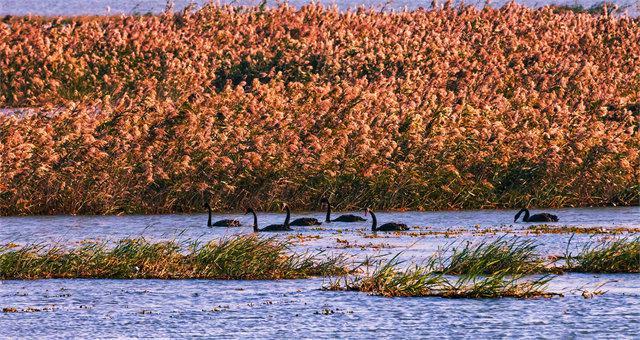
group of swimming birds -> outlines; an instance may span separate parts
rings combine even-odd
[[[291,213],[287,204],[283,204],[283,208],[286,212],[286,216],[283,224],[276,224],[270,225],[259,229],[257,215],[254,209],[250,207],[246,209],[245,215],[251,213],[253,216],[253,228],[254,232],[269,232],[292,231],[291,226],[313,226],[322,224],[318,219],[308,217],[298,218],[291,221]],[[409,229],[406,224],[393,222],[385,223],[379,226],[377,224],[377,219],[375,214],[370,208],[365,208],[364,215],[371,214],[372,224],[371,230],[374,232],[381,231],[404,231]],[[338,222],[347,223],[367,221],[366,219],[357,215],[347,214],[342,215],[335,219],[331,219],[331,204],[327,198],[322,198],[320,202],[326,209],[325,223]],[[523,222],[556,222],[559,220],[557,216],[549,213],[542,213],[531,215],[528,209],[523,208],[514,216],[514,224],[518,220],[522,213],[524,213]],[[241,223],[237,220],[233,219],[225,219],[212,223],[212,210],[209,203],[205,203],[204,207],[208,210],[208,227],[240,227]]]

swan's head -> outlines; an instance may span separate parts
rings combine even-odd
[[[247,207],[245,211],[245,215],[250,213],[254,213],[254,209],[250,207]]]
[[[204,208],[209,209],[211,209],[211,207],[209,203],[207,202],[204,203]]]
[[[329,202],[328,198],[324,197],[322,199],[321,197],[320,203],[324,205],[330,204],[329,203]]]
[[[368,213],[371,213],[371,211],[369,207],[368,207],[364,210],[364,214],[366,217]]]
[[[284,203],[282,205],[282,210],[286,210],[290,208],[289,207],[288,204]]]

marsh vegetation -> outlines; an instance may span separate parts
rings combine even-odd
[[[75,247],[55,245],[30,245],[19,247],[15,245],[6,245],[0,248],[0,279],[94,278],[127,279],[203,279],[243,280],[289,279],[342,274],[346,271],[342,257],[321,257],[317,254],[294,254],[288,250],[289,243],[271,238],[262,238],[252,235],[224,239],[201,244],[197,241],[179,243],[174,241],[162,242],[150,242],[142,238],[119,240],[114,247],[105,242],[86,241]]]
[[[317,5],[269,8],[208,5],[199,10],[157,15],[59,18],[13,17],[0,24],[0,108],[32,108],[26,115],[0,114],[0,214],[160,213],[200,210],[206,201],[217,211],[240,210],[248,205],[260,210],[274,210],[283,200],[296,209],[317,209],[319,199],[330,194],[337,208],[412,209],[418,210],[536,206],[637,205],[639,157],[640,64],[635,61],[640,39],[638,19],[558,11],[552,8],[532,9],[510,3],[499,9],[466,6],[392,13],[361,9],[345,12]]]

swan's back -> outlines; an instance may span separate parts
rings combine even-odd
[[[404,231],[409,230],[409,229],[406,224],[390,222],[391,223],[386,223],[376,228],[376,231]]]
[[[290,226],[308,226],[321,225],[321,221],[320,223],[316,218],[298,218],[290,223]]]
[[[346,215],[342,215],[337,218],[336,218],[331,221],[338,222],[357,222],[366,221],[366,219],[362,218],[362,217],[350,214]]]
[[[538,214],[535,214],[531,216],[530,215],[529,222],[558,222],[559,218],[555,215],[548,213],[542,213]]]
[[[224,219],[216,222],[211,225],[213,227],[238,227],[241,225],[239,221],[237,220],[228,219]]]
[[[272,225],[269,225],[259,230],[262,232],[267,232],[286,231],[290,231],[292,230],[289,226],[281,224],[276,224]]]

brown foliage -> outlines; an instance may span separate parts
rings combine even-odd
[[[636,19],[605,17],[507,5],[499,10],[466,8],[390,13],[361,10],[345,12],[310,4],[298,10],[287,6],[271,9],[208,6],[196,12],[143,16],[60,18],[13,18],[0,25],[0,107],[35,107],[35,114],[0,116],[0,214],[173,212],[199,209],[206,199],[218,209],[235,209],[249,203],[266,208],[275,207],[276,200],[287,200],[299,208],[315,208],[318,198],[332,192],[336,202],[349,207],[372,204],[380,208],[424,209],[498,207],[526,204],[550,206],[637,204],[639,198],[640,26]]]

